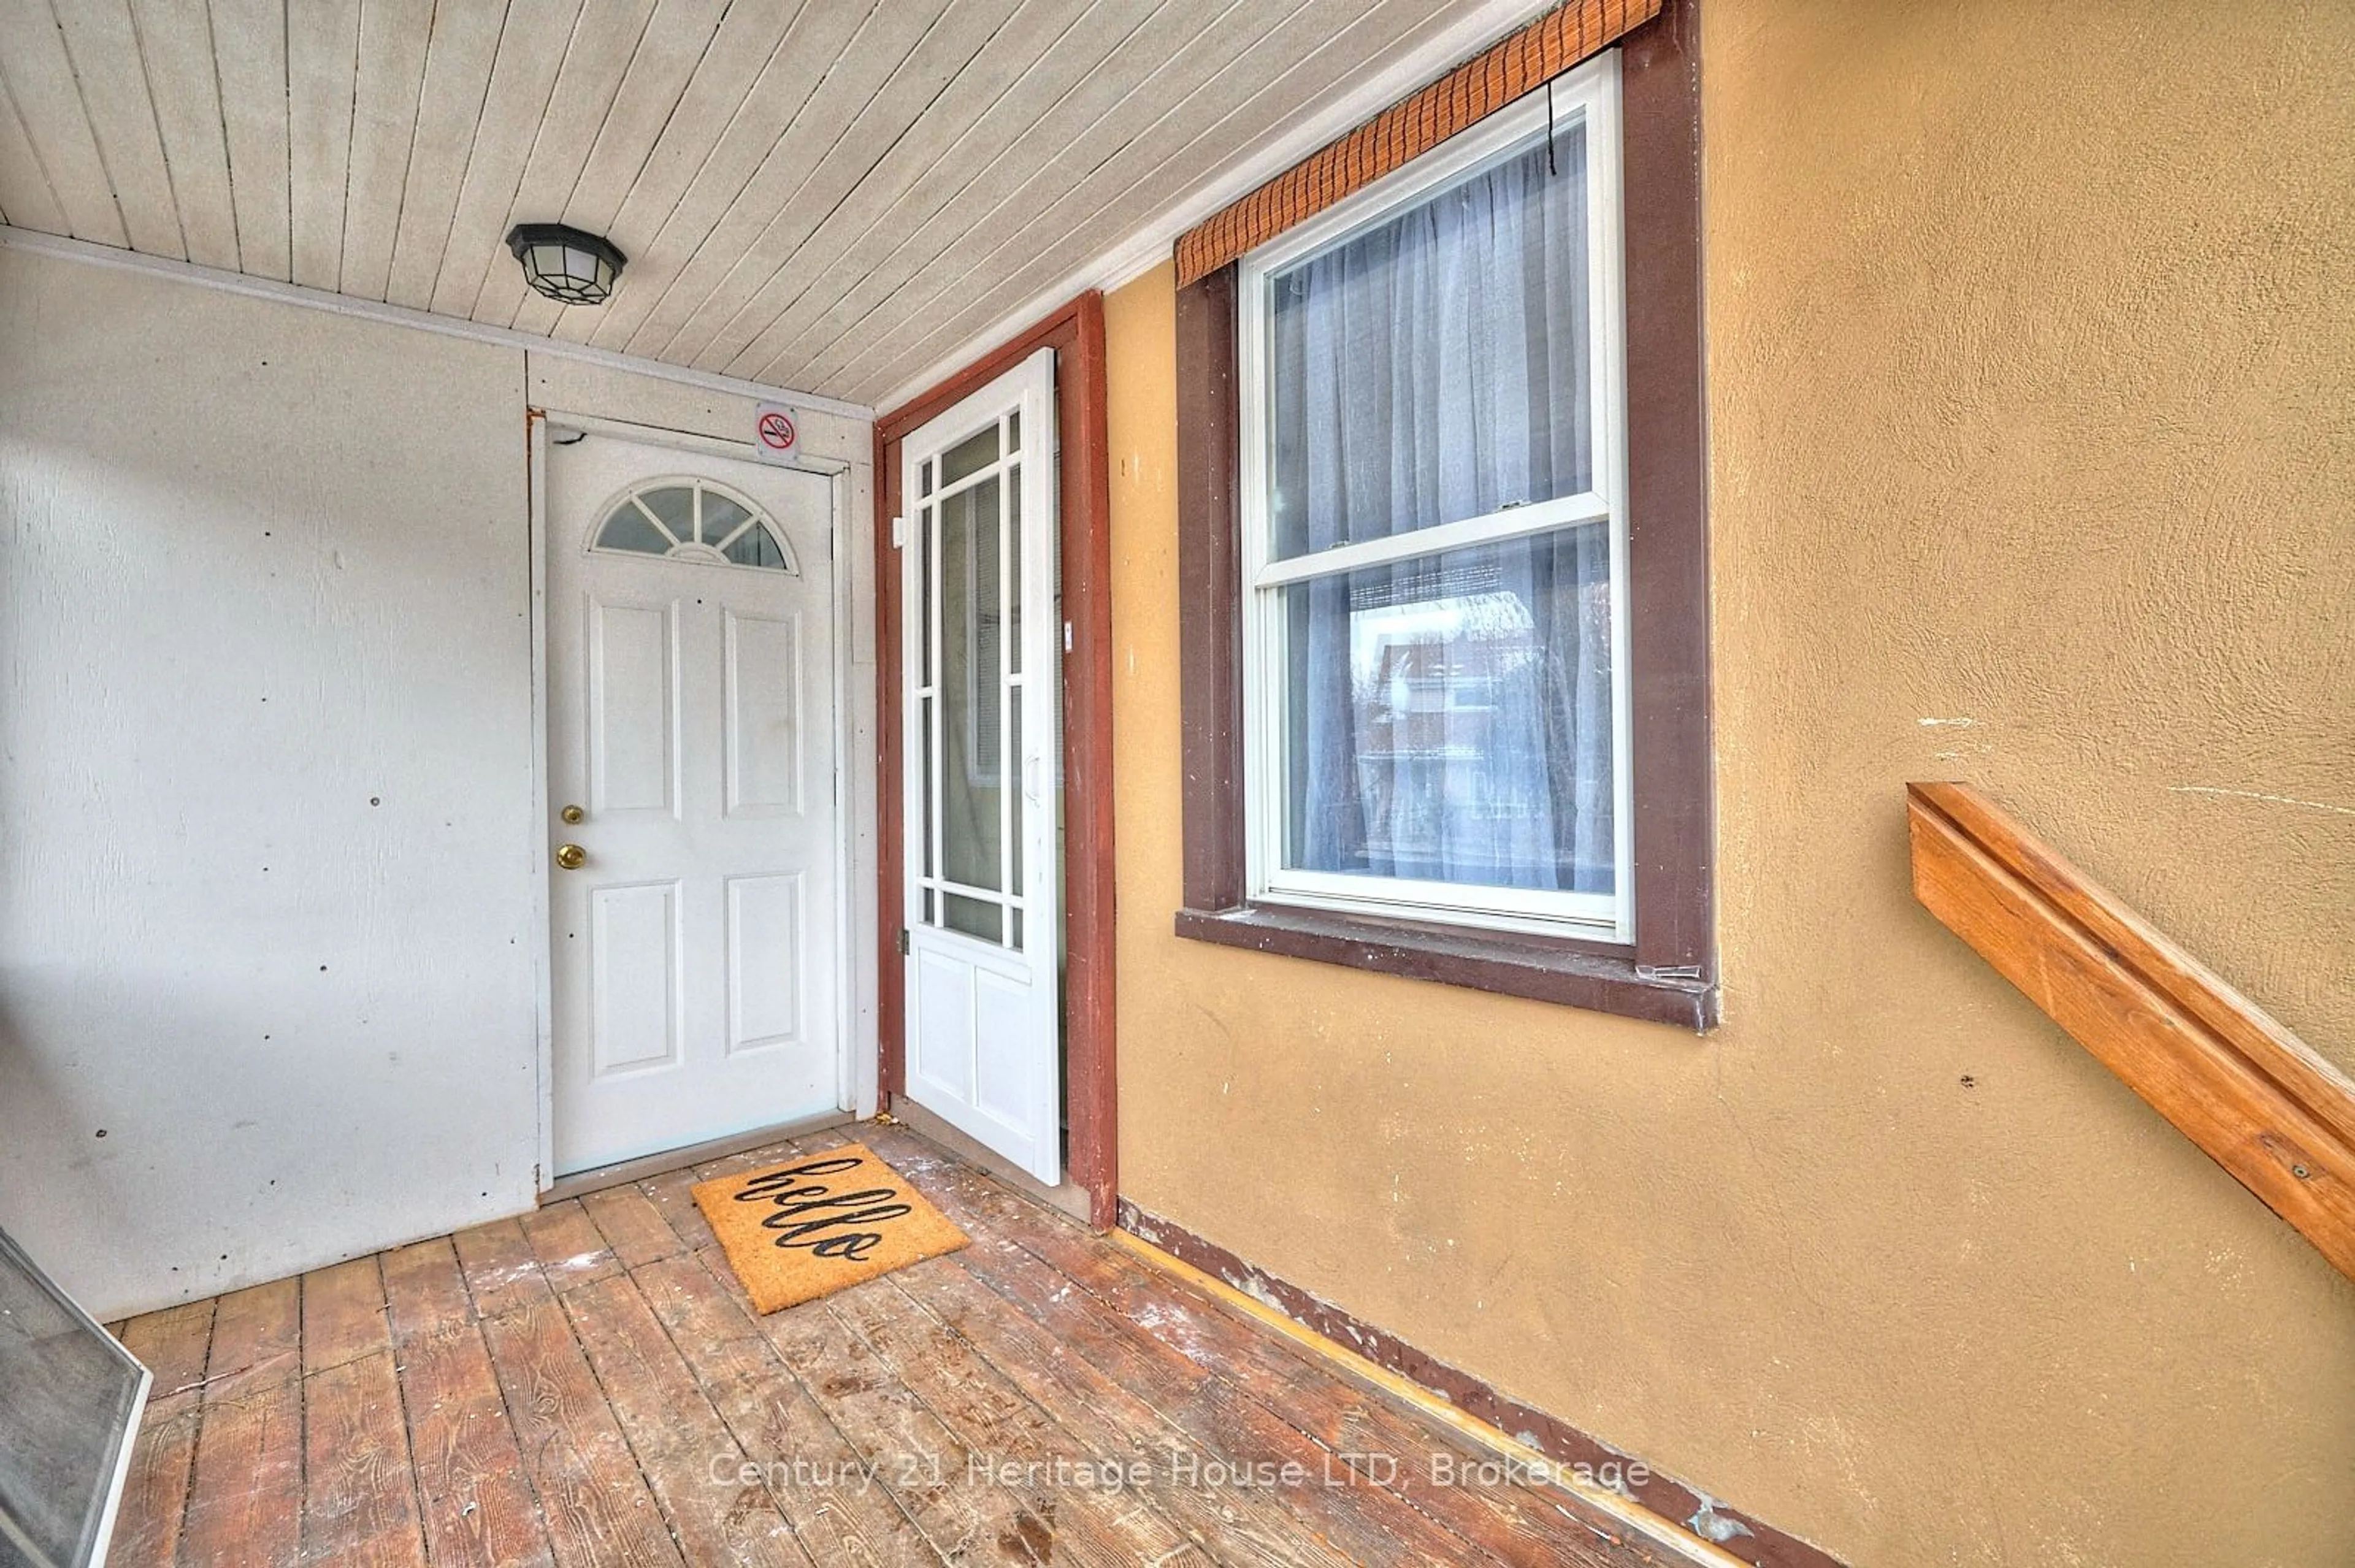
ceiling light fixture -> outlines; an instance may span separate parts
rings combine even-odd
[[[518,224],[507,236],[507,245],[521,263],[528,284],[538,293],[565,304],[596,304],[607,300],[627,258],[607,240],[563,224]]]

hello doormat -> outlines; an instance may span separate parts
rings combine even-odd
[[[760,1314],[771,1313],[966,1245],[969,1238],[895,1171],[863,1146],[853,1144],[699,1183],[691,1195],[719,1240],[730,1263]]]

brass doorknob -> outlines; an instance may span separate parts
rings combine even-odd
[[[582,847],[573,843],[564,843],[558,846],[554,853],[554,859],[558,866],[568,870],[578,869],[585,864],[588,856]]]

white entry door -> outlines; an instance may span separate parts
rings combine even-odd
[[[837,795],[832,682],[831,482],[821,475],[559,429],[550,431],[547,505],[553,1155],[559,1175],[831,1111],[844,1103],[837,1034]]]
[[[902,442],[902,694],[907,939],[906,1064],[909,1096],[1045,1182],[1060,1175],[1060,905],[1055,789],[1060,697],[1053,350],[1044,350]]]

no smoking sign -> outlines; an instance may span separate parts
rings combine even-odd
[[[755,418],[755,450],[760,458],[773,463],[789,464],[797,456],[799,436],[797,421],[791,410],[780,405],[763,403],[757,407]]]

